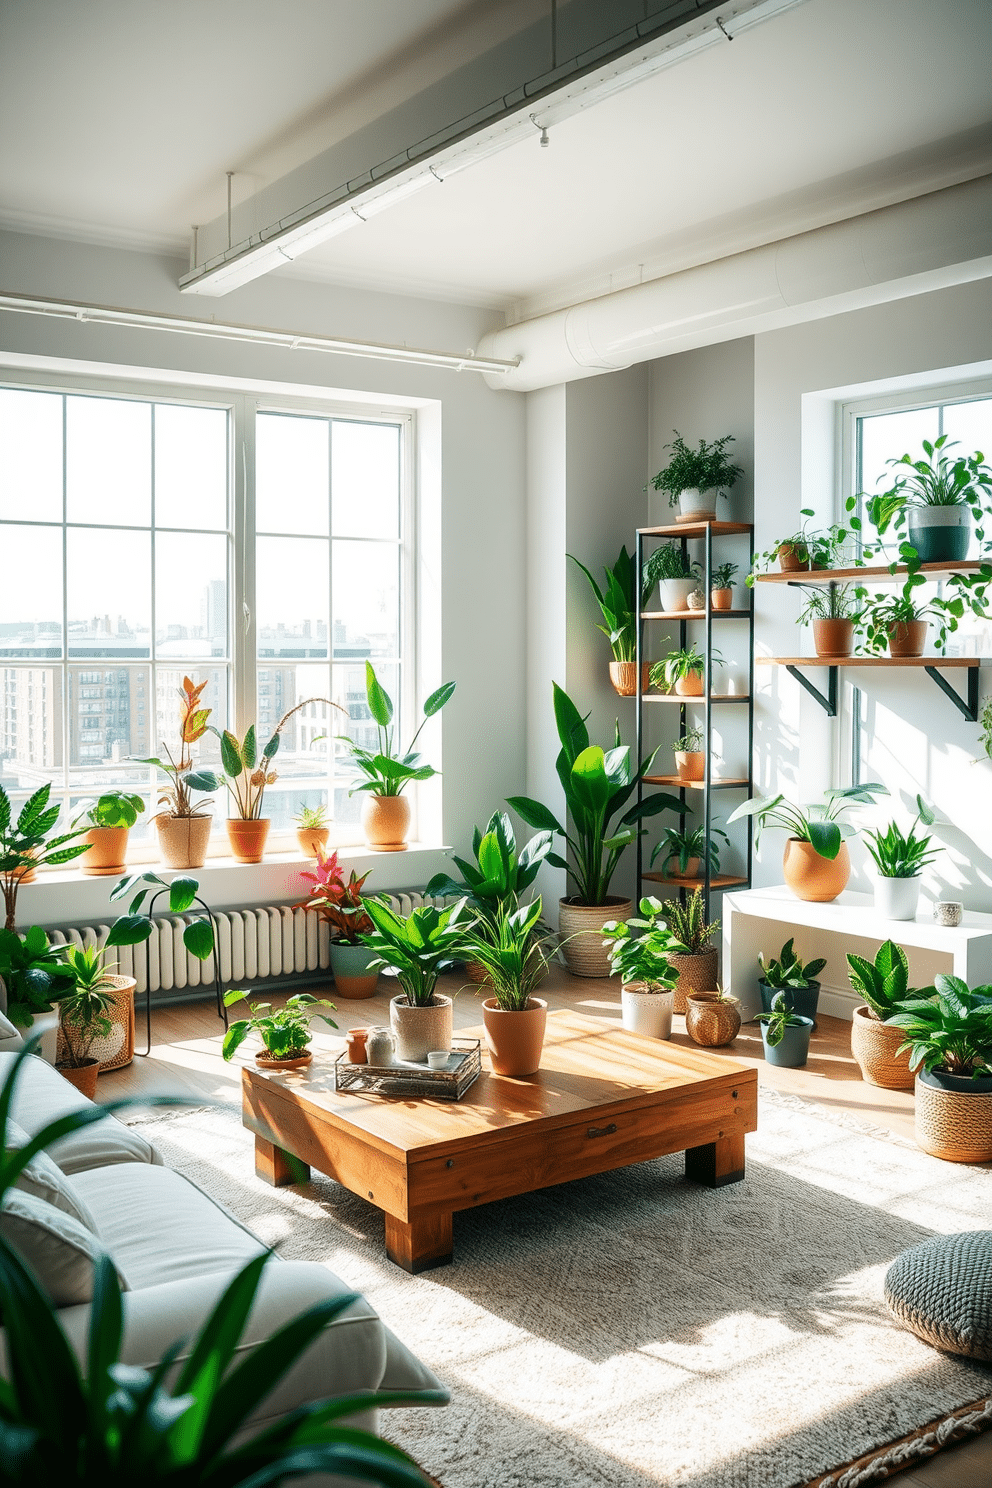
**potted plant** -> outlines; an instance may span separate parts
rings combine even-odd
[[[901,1048],[910,1051],[910,1068],[916,1073],[916,1141],[925,1151],[950,1161],[976,1163],[992,1161],[992,985],[970,989],[961,978],[939,973],[935,978],[933,996],[904,1001],[888,1021],[903,1031],[904,1041]]]
[[[658,583],[660,607],[664,613],[686,613],[688,596],[695,588],[700,574],[700,564],[683,552],[682,545],[672,541],[663,541],[650,555],[644,564],[642,577],[644,596],[649,595],[655,583]]]
[[[905,1001],[931,995],[933,989],[915,990],[909,988],[908,961],[904,950],[889,939],[880,946],[873,963],[854,953],[847,953],[852,988],[864,999],[864,1006],[856,1007],[852,1017],[851,1051],[866,1082],[885,1089],[913,1089],[915,1077],[910,1069],[908,1050],[899,1051],[903,1043],[903,1030],[887,1021]]]
[[[760,1023],[765,1058],[768,1063],[779,1067],[796,1068],[805,1066],[808,1058],[810,1038],[814,1026],[812,1019],[791,1011],[784,992],[778,992],[774,996],[770,1010],[757,1013],[756,1020]]]
[[[74,1053],[78,1052],[75,1042],[66,1032],[66,1024],[75,1025],[86,1012],[84,996],[75,1003],[76,993],[107,994],[106,1007],[98,1011],[107,1025],[86,1039],[86,1054],[94,1054],[92,1045],[99,1036],[103,1046],[96,1051],[96,1071],[91,1078],[107,1069],[122,1068],[132,1061],[134,1041],[134,997],[136,978],[106,969],[107,947],[68,945],[56,948],[54,955],[63,957],[74,978],[74,984],[68,995],[60,997],[58,1005],[59,1021],[56,1065],[72,1064]]]
[[[811,625],[815,649],[817,657],[838,658],[850,657],[853,652],[857,628],[862,614],[859,600],[863,592],[845,584],[831,584],[826,590],[814,590],[806,599],[801,610],[799,620],[801,625]]]
[[[18,891],[22,883],[31,881],[38,867],[62,866],[90,850],[88,843],[71,842],[86,829],[73,827],[68,833],[50,837],[60,814],[60,806],[48,806],[52,786],[48,782],[28,797],[14,821],[11,803],[6,791],[0,785],[0,878],[5,908],[5,923],[7,930],[13,931],[16,924],[16,907]]]
[[[378,851],[401,851],[406,849],[411,813],[409,800],[402,793],[410,781],[424,781],[437,773],[433,767],[422,763],[420,754],[414,751],[414,745],[428,719],[440,711],[453,694],[456,683],[445,683],[428,697],[423,708],[424,717],[406,750],[399,754],[394,746],[392,701],[378,681],[372,663],[366,660],[367,705],[378,730],[377,750],[368,750],[346,735],[339,737],[358,769],[367,778],[350,791],[367,793],[362,810],[362,823],[368,845]]]
[[[202,809],[211,804],[210,800],[193,802],[194,793],[215,790],[219,784],[216,774],[208,770],[193,770],[192,748],[206,733],[211,709],[200,708],[200,697],[208,682],[194,684],[189,677],[184,677],[180,695],[180,739],[179,760],[175,759],[166,744],[160,746],[166,758],[150,757],[136,761],[155,766],[166,775],[170,783],[159,788],[158,805],[161,809],[150,819],[158,832],[160,846],[165,863],[172,868],[185,869],[202,866],[205,860],[211,827],[211,815]]]
[[[120,875],[125,869],[129,830],[135,825],[138,815],[144,811],[145,803],[140,795],[113,789],[94,799],[86,799],[77,804],[72,822],[73,828],[83,823],[89,850],[82,865],[82,873],[92,876]]]
[[[677,774],[680,780],[698,781],[705,777],[705,736],[702,730],[692,726],[678,739],[672,744]]]
[[[670,463],[649,482],[654,489],[668,494],[670,507],[678,506],[677,522],[715,521],[718,494],[731,488],[744,474],[743,468],[730,462],[726,447],[735,440],[733,435],[722,436],[711,443],[701,439],[697,450],[688,446],[679,432],[674,429],[675,439],[662,447],[671,451]]]
[[[91,1052],[95,1039],[109,1037],[113,1026],[108,1013],[116,1001],[114,984],[103,968],[104,954],[93,947],[88,948],[69,946],[65,951],[66,964],[73,974],[74,984],[59,1000],[59,1058],[55,1066],[66,1079],[91,1100],[95,1100],[100,1064]]]
[[[414,910],[406,919],[395,913],[383,898],[370,898],[364,904],[374,929],[361,938],[376,954],[378,966],[394,971],[402,991],[390,1002],[390,1020],[399,1059],[423,1062],[429,1052],[451,1048],[453,1033],[453,1000],[435,991],[440,973],[466,954],[468,923],[465,899],[443,909],[426,905]]]
[[[328,812],[326,805],[312,807],[303,805],[295,817],[297,839],[301,852],[308,857],[318,858],[320,849],[326,847],[329,836],[329,829],[327,824]]]
[[[616,692],[622,696],[633,696],[636,692],[636,565],[624,545],[613,568],[605,568],[606,588],[602,591],[591,572],[574,555],[568,555],[586,576],[597,600],[605,623],[596,627],[609,639],[613,657],[609,667],[610,680]],[[643,668],[643,678],[647,676],[646,663]],[[647,684],[642,678],[642,690],[646,690]],[[648,597],[645,590],[642,601]]]
[[[726,993],[720,985],[713,991],[697,991],[688,993],[686,1004],[686,1032],[695,1043],[704,1047],[723,1047],[732,1043],[740,1031],[741,1019],[738,1000]]]
[[[674,992],[674,1012],[685,1013],[688,996],[692,991],[712,991],[717,987],[718,953],[712,942],[719,927],[719,921],[706,922],[703,892],[698,888],[687,896],[684,904],[677,899],[667,900],[664,905],[664,916],[669,929],[681,948],[670,951],[670,961],[677,974]]]
[[[662,660],[653,664],[650,671],[651,686],[673,690],[676,694],[684,696],[703,696],[704,689],[705,660],[693,643],[690,647],[671,652]],[[723,658],[714,648],[712,655],[714,662],[723,663]]]
[[[621,977],[622,1024],[628,1031],[659,1039],[670,1039],[677,971],[670,958],[673,953],[686,951],[664,922],[665,907],[655,897],[644,897],[638,905],[640,916],[622,922],[610,921],[603,926],[604,942],[609,954],[611,971]]]
[[[226,1008],[244,1000],[249,1010],[249,1017],[231,1023],[225,1034],[222,1049],[223,1059],[230,1060],[249,1034],[258,1033],[264,1047],[254,1055],[256,1063],[261,1069],[284,1070],[304,1068],[312,1062],[313,1054],[309,1047],[312,1037],[310,1023],[316,1016],[336,1030],[337,1024],[319,1008],[336,1009],[333,1003],[304,992],[289,997],[282,1008],[274,1009],[270,1003],[249,1001],[244,991],[235,989],[228,992],[223,999]]]
[[[739,569],[739,565],[730,562],[726,562],[716,566],[712,571],[710,600],[713,610],[726,611],[731,610],[733,606],[733,580]]]
[[[6,990],[6,1017],[26,1036],[38,1033],[41,1037],[40,1051],[44,1059],[54,1065],[57,1059],[57,1017],[53,1006],[75,985],[72,971],[51,951],[46,931],[34,925],[22,937],[9,927],[0,931],[0,979]]]
[[[346,884],[335,852],[328,857],[318,845],[316,871],[300,873],[301,878],[312,885],[308,899],[292,907],[312,910],[329,925],[330,937],[330,960],[336,988],[341,996],[351,999],[364,999],[374,995],[377,984],[376,954],[360,939],[374,929],[360,892],[370,873],[358,877],[353,869]]]
[[[651,867],[660,856],[666,872],[673,876],[690,879],[699,877],[707,850],[705,826],[701,824],[694,828],[688,826],[683,829],[673,827],[665,829],[663,839],[655,845],[651,857]],[[709,867],[711,878],[719,873],[720,865],[718,848],[714,838],[720,836],[729,847],[729,839],[721,828],[712,826],[708,851]]]
[[[150,915],[144,911],[146,898],[151,903],[159,893],[168,891],[168,910],[171,915],[184,915],[194,909],[198,902],[198,881],[192,878],[178,877],[168,883],[157,874],[152,871],[130,875],[121,880],[110,893],[111,902],[132,895],[127,912],[113,923],[104,947],[141,945],[151,937],[153,925]],[[205,962],[214,952],[214,928],[209,912],[205,908],[182,930],[182,940],[187,952]]]
[[[917,795],[918,814],[907,835],[903,834],[894,820],[883,830],[866,831],[863,836],[878,871],[874,896],[875,906],[882,918],[900,921],[914,920],[917,912],[922,872],[939,853],[939,849],[930,849],[930,835],[917,837],[916,829],[922,822],[931,827],[936,819],[934,813],[921,796]]]
[[[972,518],[979,542],[983,541],[986,507],[992,492],[992,472],[980,452],[951,458],[949,451],[957,446],[944,434],[933,442],[922,440],[923,458],[914,460],[908,452],[885,463],[897,473],[891,488],[866,499],[866,512],[882,537],[891,528],[896,535],[905,532],[921,563],[938,563],[965,559],[970,545]]]
[[[810,569],[823,570],[838,566],[860,567],[874,552],[869,546],[860,554],[844,554],[862,531],[862,521],[855,513],[858,498],[851,496],[846,499],[847,525],[833,524],[823,529],[811,529],[808,524],[815,515],[813,508],[803,508],[800,513],[806,520],[798,531],[778,539],[767,550],[755,556],[752,571],[745,580],[747,587],[753,587],[755,578],[760,572],[769,570],[777,561],[780,572],[795,572]]]
[[[836,898],[846,886],[851,872],[850,856],[843,837],[853,835],[854,830],[849,824],[838,822],[840,813],[858,804],[873,804],[875,796],[889,794],[883,784],[866,782],[855,786],[831,789],[824,793],[824,803],[802,808],[787,802],[781,794],[773,798],[756,797],[744,803],[731,814],[729,822],[752,816],[755,822],[754,845],[758,847],[762,830],[769,827],[784,828],[789,834],[783,858],[783,874],[787,885],[798,898],[811,902],[828,902]]]
[[[625,849],[638,838],[644,820],[669,809],[683,815],[688,808],[675,797],[658,791],[645,796],[641,803],[629,804],[640,780],[648,773],[656,751],[632,770],[629,747],[622,745],[617,723],[614,747],[608,752],[590,744],[585,722],[566,693],[554,683],[554,710],[561,748],[555,765],[573,827],[571,835],[546,806],[525,796],[509,797],[508,804],[533,828],[564,837],[568,859],[549,852],[547,863],[568,870],[576,891],[560,901],[559,928],[564,939],[563,954],[570,972],[583,976],[608,976],[609,962],[600,937],[605,921],[627,919],[633,910],[632,901],[609,895],[610,884]]]
[[[820,985],[816,978],[826,965],[826,958],[816,958],[804,964],[794,948],[794,938],[790,938],[782,948],[779,958],[766,961],[762,952],[758,952],[758,962],[762,972],[759,984],[763,1012],[770,1012],[777,994],[784,993],[785,1003],[789,1010],[809,1019],[815,1029]]]
[[[534,1074],[539,1069],[546,1025],[547,1003],[533,995],[547,968],[540,932],[542,902],[539,895],[532,903],[513,909],[501,905],[494,922],[480,916],[467,934],[465,952],[484,969],[487,987],[492,995],[483,1002],[483,1022],[493,1073],[520,1079]]]

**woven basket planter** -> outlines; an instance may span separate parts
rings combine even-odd
[[[562,942],[561,951],[567,967],[574,976],[609,978],[611,971],[608,948],[603,943],[602,927],[607,922],[628,920],[634,912],[633,900],[610,897],[604,905],[589,905],[573,903],[566,899],[559,900],[559,929]]]
[[[108,974],[104,979],[113,986],[114,1003],[108,1008],[106,1015],[112,1026],[108,1036],[94,1038],[89,1054],[98,1062],[98,1072],[124,1068],[132,1062],[134,1054],[134,1031],[135,1027],[134,998],[136,983],[135,978]],[[68,1060],[68,1053],[61,1027],[58,1031],[57,1059],[60,1063]]]
[[[917,1144],[930,1154],[947,1161],[973,1163],[992,1162],[992,1079],[968,1080],[922,1072],[917,1075],[915,1088],[916,1098],[915,1133]]]
[[[736,1001],[721,1000],[714,991],[689,992],[686,1009],[686,1030],[692,1040],[702,1047],[719,1047],[731,1044],[741,1028],[741,1017]]]
[[[871,1015],[865,1006],[855,1009],[852,1022],[851,1046],[853,1056],[865,1081],[880,1088],[900,1090],[912,1090],[916,1079],[909,1067],[910,1054],[908,1050],[899,1056],[896,1052],[904,1039],[903,1031],[880,1021]]]
[[[715,991],[717,982],[718,954],[714,948],[695,954],[670,954],[667,961],[679,973],[675,989],[674,1012],[686,1013],[688,995],[694,992]]]

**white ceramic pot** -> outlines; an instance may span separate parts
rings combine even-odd
[[[452,1048],[453,1037],[453,1006],[451,998],[435,993],[433,1003],[425,1007],[410,1006],[404,993],[392,999],[390,1005],[390,1022],[395,1044],[396,1057],[401,1060],[426,1063],[427,1054],[432,1051]]]
[[[623,987],[621,992],[622,1026],[629,1031],[652,1038],[666,1040],[670,1038],[674,1003],[674,992],[647,992],[639,989],[643,984],[632,983]]]
[[[676,521],[689,522],[715,520],[716,514],[718,493],[716,489],[701,490],[697,488],[685,488],[679,495],[679,512]]]
[[[918,875],[910,878],[897,878],[878,876],[875,880],[874,904],[876,911],[882,918],[895,921],[913,921],[916,917],[922,878]]]
[[[688,595],[697,588],[698,579],[691,578],[660,579],[658,584],[660,607],[664,612],[684,612],[688,610]]]

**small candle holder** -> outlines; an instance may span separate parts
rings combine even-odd
[[[934,905],[933,914],[936,923],[945,927],[955,927],[961,924],[963,916],[963,903],[954,901],[939,901]]]

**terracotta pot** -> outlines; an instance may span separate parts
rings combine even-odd
[[[120,876],[125,870],[129,829],[125,827],[93,827],[87,832],[85,840],[89,843],[88,851],[80,857],[80,864],[83,874],[90,876]]]
[[[96,1059],[89,1058],[77,1067],[66,1064],[57,1064],[56,1067],[61,1075],[83,1095],[91,1101],[95,1100],[99,1073],[99,1065]]]
[[[992,1078],[967,1079],[945,1075],[934,1071],[919,1071],[915,1085],[915,1135],[918,1145],[933,1156],[952,1162],[981,1163],[992,1161]]]
[[[627,661],[614,661],[609,663],[609,673],[611,684],[618,695],[626,697],[636,695],[636,663]],[[642,663],[642,681],[641,688],[642,692],[648,692],[650,685],[649,676],[650,668],[647,663]]]
[[[622,1025],[627,1031],[662,1040],[670,1039],[675,996],[672,991],[649,991],[646,983],[632,982],[623,987],[621,993]]]
[[[325,827],[318,828],[297,828],[296,835],[300,849],[304,856],[316,859],[318,847],[325,848],[329,838],[329,828]]]
[[[369,1032],[369,1027],[351,1029],[346,1036],[346,1050],[348,1062],[355,1064],[367,1064],[366,1043]]]
[[[703,678],[699,673],[693,672],[677,679],[673,689],[676,694],[684,696],[702,696],[704,692]]]
[[[810,843],[796,838],[788,838],[783,859],[783,874],[786,884],[799,899],[809,902],[828,902],[833,900],[846,888],[851,872],[851,863],[846,843],[842,841],[836,860],[829,860],[818,854]]]
[[[815,649],[817,657],[850,657],[853,651],[855,634],[854,622],[849,619],[813,619],[812,628]]]
[[[911,622],[900,623],[887,627],[889,654],[894,657],[917,657],[922,656],[925,648],[929,623],[925,619]]]
[[[712,589],[710,599],[712,610],[723,611],[727,611],[732,609],[733,605],[733,588]]]
[[[688,994],[686,1009],[686,1030],[694,1042],[704,1047],[719,1047],[731,1044],[741,1027],[741,1016],[736,1002],[721,999],[715,991],[696,991]]]
[[[668,963],[679,973],[674,992],[674,1012],[685,1013],[687,1006],[687,997],[694,991],[716,991],[718,964],[718,954],[715,948],[694,954],[669,954]]]
[[[375,993],[378,980],[378,970],[369,970],[369,963],[376,959],[376,953],[366,945],[332,941],[329,948],[331,969],[334,979],[336,994],[348,999],[357,1000],[372,997]]]
[[[196,814],[189,817],[157,816],[154,820],[158,834],[161,853],[167,866],[178,869],[198,868],[204,865],[212,824],[212,816],[203,814]]]
[[[568,969],[573,975],[587,977],[610,977],[611,971],[608,949],[603,943],[602,926],[609,921],[624,921],[630,918],[634,911],[633,901],[610,896],[604,905],[588,905],[565,899],[559,900],[559,931],[562,938],[561,951]]]
[[[483,1002],[483,1019],[486,1043],[493,1073],[507,1077],[522,1078],[535,1074],[539,1070],[546,1026],[547,1002],[531,997],[525,1009],[520,1011],[508,1011],[500,1008],[494,997]]]
[[[395,1055],[400,1060],[426,1063],[426,1055],[433,1050],[451,1049],[453,1038],[453,1006],[451,998],[435,993],[431,1004],[423,1007],[409,1004],[406,993],[401,993],[390,1001],[390,1023],[395,1042]]]
[[[245,863],[257,863],[262,861],[265,846],[270,826],[270,819],[264,818],[246,820],[239,818],[228,818],[226,824],[232,855],[237,861]]]
[[[680,779],[693,781],[702,780],[705,774],[705,753],[701,751],[675,751],[675,758],[677,773]]]
[[[805,570],[810,567],[808,551],[804,548],[798,549],[793,543],[785,543],[778,546],[777,554],[780,571],[787,572]]]
[[[904,1038],[903,1031],[879,1020],[871,1014],[866,1006],[855,1008],[852,1021],[851,1045],[853,1057],[859,1066],[863,1079],[868,1083],[886,1089],[908,1090],[914,1088],[915,1078],[909,1067],[910,1053],[896,1054]]]
[[[312,1051],[308,1051],[301,1055],[290,1058],[276,1058],[263,1049],[255,1054],[255,1062],[261,1068],[269,1070],[291,1070],[305,1068],[311,1064],[313,1057]]]
[[[106,1037],[96,1036],[90,1046],[90,1055],[97,1061],[99,1072],[123,1068],[132,1062],[134,1055],[134,998],[136,978],[108,973],[103,980],[111,984],[113,1001],[105,1014],[112,1027]],[[58,1063],[68,1062],[68,1052],[61,1023],[59,1027],[56,1059]]]
[[[33,867],[28,867],[15,876],[18,886],[34,883],[37,878],[37,870]],[[35,854],[32,849],[26,849],[26,855],[34,858]]]
[[[407,837],[411,816],[411,806],[406,796],[382,796],[365,793],[361,813],[361,821],[368,846],[378,851],[401,851],[407,848]]]
[[[666,869],[671,877],[687,881],[696,879],[700,876],[701,862],[701,857],[691,857],[687,859],[685,871],[681,872],[678,866],[678,857],[666,860]]]

